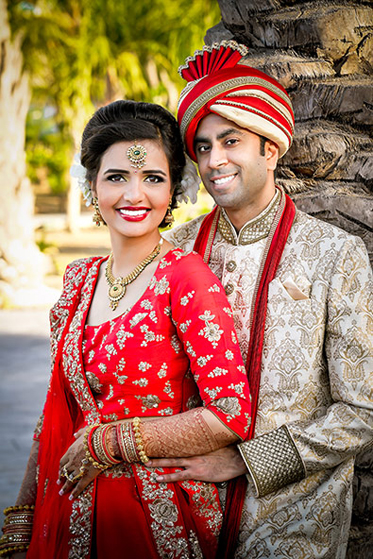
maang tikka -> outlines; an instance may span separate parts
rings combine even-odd
[[[131,166],[135,168],[140,169],[145,165],[147,153],[145,147],[140,144],[136,144],[136,139],[134,144],[128,148],[127,152],[127,156],[131,163]]]

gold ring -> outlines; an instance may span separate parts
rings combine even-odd
[[[70,474],[70,476],[68,478],[69,481],[73,483],[78,480],[82,477],[83,477],[84,473],[85,472],[79,472],[77,475],[73,476],[73,474]]]
[[[67,467],[65,464],[62,469],[62,474],[65,478],[69,478],[69,474],[70,475],[67,469]]]

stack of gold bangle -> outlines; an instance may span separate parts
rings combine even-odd
[[[32,505],[19,505],[15,506],[9,507],[4,510],[5,521],[2,529],[4,534],[0,539],[0,557],[5,557],[12,554],[27,551],[30,543],[33,523],[33,516],[35,507]]]
[[[107,435],[110,429],[115,428],[110,424],[95,424],[87,428],[84,437],[83,442],[85,450],[85,459],[89,461],[96,468],[104,470],[111,466],[119,464],[123,460],[119,460],[110,454],[107,444]]]
[[[115,426],[110,424],[95,424],[87,428],[84,437],[83,442],[86,454],[85,458],[95,467],[103,470],[107,468],[118,464],[124,461],[128,463],[140,462],[147,463],[149,460],[145,452],[144,445],[140,428],[140,419],[136,416],[131,423],[119,423]],[[121,459],[116,458],[110,454],[107,444],[107,437],[109,430],[116,428],[116,433]]]
[[[99,426],[93,433],[92,436],[92,445],[95,453],[100,463],[104,464],[108,466],[116,465],[122,462],[122,460],[119,460],[112,456],[109,451],[107,445],[107,435],[109,431],[115,427],[109,424]]]
[[[134,463],[140,461],[140,457],[137,448],[133,430],[132,423],[126,422],[128,423],[118,423],[116,427],[118,445],[120,450],[121,455],[124,461],[128,463]]]
[[[146,454],[144,448],[142,436],[140,428],[140,419],[139,417],[135,417],[132,422],[135,438],[137,449],[141,462],[145,464],[149,461],[149,459]]]
[[[94,450],[92,442],[92,438],[95,430],[99,428],[100,424],[94,424],[86,429],[83,440],[83,443],[85,451],[85,459],[89,461],[94,467],[103,470],[108,469],[108,465],[100,462]]]

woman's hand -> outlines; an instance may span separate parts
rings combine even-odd
[[[96,468],[89,463],[87,463],[85,450],[83,441],[86,428],[81,428],[75,435],[76,439],[61,459],[58,484],[63,485],[60,491],[61,495],[71,492],[70,499],[75,498],[99,475],[102,470]]]

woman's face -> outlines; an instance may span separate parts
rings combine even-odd
[[[158,231],[158,227],[165,215],[169,204],[171,192],[171,184],[169,166],[165,152],[158,142],[151,140],[143,140],[136,143],[146,148],[145,164],[140,168],[134,167],[127,154],[127,150],[135,145],[135,141],[129,142],[125,141],[114,144],[104,153],[93,190],[97,196],[100,211],[112,234],[128,237],[137,237],[152,234]]]

